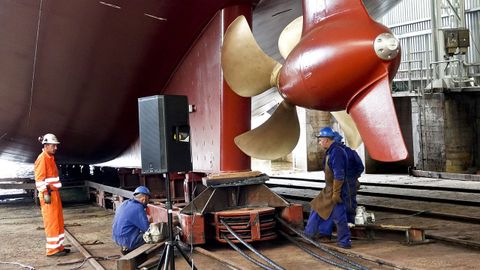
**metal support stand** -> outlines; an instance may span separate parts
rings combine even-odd
[[[183,251],[180,247],[177,240],[173,237],[173,229],[172,206],[170,190],[170,183],[169,174],[165,173],[164,175],[166,183],[165,188],[166,188],[167,198],[165,205],[167,210],[168,228],[168,239],[165,244],[165,249],[164,247],[159,263],[158,261],[157,270],[161,269],[165,270],[169,269],[171,270],[175,270],[175,260],[174,253],[175,247],[180,254],[181,254],[188,264],[193,270],[197,270],[193,263],[190,259]],[[160,266],[163,265],[163,267]]]

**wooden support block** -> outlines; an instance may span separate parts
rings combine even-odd
[[[154,269],[151,267],[153,267],[157,266],[161,258],[161,254],[157,254],[157,255],[151,258],[150,258],[137,267],[137,269]]]
[[[247,172],[243,172],[223,173],[213,173],[206,176],[207,179],[219,179],[238,178],[246,178],[255,177],[261,175],[262,173],[258,171],[249,171]]]
[[[164,245],[164,241],[160,243],[152,244],[145,244],[141,246],[127,254],[123,256],[117,260],[117,270],[134,270],[141,264],[151,257],[156,256],[154,251],[158,249]]]
[[[230,186],[253,185],[254,184],[262,184],[269,180],[268,175],[257,172],[248,172],[244,173],[231,173],[210,175],[206,177],[202,178],[202,183],[207,187],[211,186],[215,187]]]
[[[425,237],[425,231],[421,229],[411,228],[406,231],[407,241],[409,243],[419,242],[423,242],[426,240]]]
[[[430,240],[426,239],[425,234],[425,229],[410,226],[406,226],[374,224],[368,224],[366,225],[356,225],[354,230],[365,230],[367,235],[371,236],[373,235],[372,231],[389,231],[396,232],[405,233],[405,244],[412,245],[419,244],[423,244],[430,243]]]

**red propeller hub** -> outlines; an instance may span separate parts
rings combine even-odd
[[[392,35],[388,28],[371,19],[361,0],[303,0],[303,31],[301,40],[289,55],[277,78],[280,93],[291,104],[313,109],[329,111],[347,110],[355,123],[369,153],[373,159],[390,162],[406,159],[408,154],[399,126],[393,101],[391,96],[390,83],[398,68],[400,61],[400,48],[398,40]]]
[[[398,41],[391,33],[388,28],[374,21],[365,13],[356,11],[339,13],[318,22],[314,28],[304,34],[300,42],[290,54],[285,63],[279,75],[279,90],[286,100],[292,104],[308,108],[320,110],[335,111],[346,109],[351,100],[374,82],[388,73],[391,80],[400,64],[399,46]]]

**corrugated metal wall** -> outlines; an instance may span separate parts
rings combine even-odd
[[[468,58],[469,62],[473,62],[480,63],[480,0],[468,0],[469,5],[466,4],[466,24],[470,31],[471,45],[468,52]]]
[[[417,90],[421,87],[426,85],[427,81],[427,70],[432,59],[431,20],[431,0],[404,0],[382,18],[381,22],[389,27],[392,31],[400,40],[402,47],[402,61],[399,70],[395,79],[394,91],[409,90]],[[476,63],[480,62],[480,0],[465,0],[465,18],[466,26],[470,31],[470,46],[465,60],[470,63]],[[455,27],[455,19],[450,8],[442,8],[442,26],[439,28],[451,28]],[[449,6],[444,0],[442,6],[443,7]]]

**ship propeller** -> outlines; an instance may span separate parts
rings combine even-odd
[[[264,159],[274,159],[288,154],[296,145],[299,135],[299,126],[297,118],[293,114],[296,105],[305,108],[332,112],[347,137],[347,142],[355,148],[363,141],[370,157],[376,160],[390,162],[406,159],[408,154],[398,121],[391,93],[390,83],[397,71],[400,64],[401,52],[400,42],[387,27],[371,18],[361,0],[322,0],[320,6],[317,1],[303,1],[303,19],[297,19],[282,32],[279,42],[279,48],[286,61],[281,65],[264,54],[257,44],[244,17],[238,17],[226,32],[224,45],[222,51],[222,65],[227,82],[234,91],[243,96],[251,96],[259,94],[274,86],[284,101],[272,118],[259,127],[239,136],[235,143],[248,155]]]
[[[257,43],[244,16],[239,16],[230,25],[225,34],[221,57],[221,62],[225,80],[234,92],[243,97],[251,97],[260,94],[273,87],[278,88],[278,75],[281,69],[282,65],[264,53]],[[300,134],[300,128],[296,111],[296,106],[291,104],[284,100],[277,108],[273,114],[265,123],[254,129],[235,137],[235,144],[245,153],[250,156],[258,159],[273,160],[284,156],[292,152],[298,141]],[[302,17],[295,20],[286,27],[279,38],[279,50],[285,59],[300,40],[302,23]],[[350,116],[344,111],[333,113],[344,133],[348,144],[356,149],[362,143],[356,127]]]

